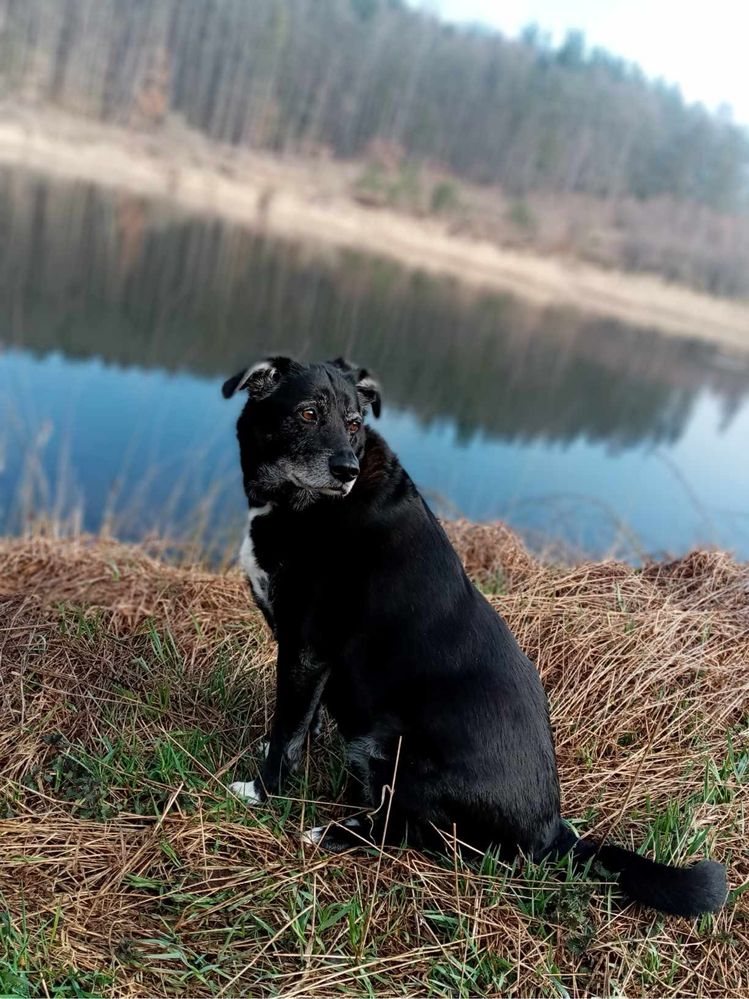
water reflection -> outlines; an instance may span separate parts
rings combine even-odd
[[[634,516],[634,527],[658,545],[660,513],[684,526],[664,532],[663,547],[682,547],[709,533],[700,507],[671,466],[662,503],[647,516],[622,499],[632,491],[612,486],[622,472],[654,481],[679,442],[698,432],[708,448],[722,436],[731,451],[749,388],[749,369],[707,346],[554,312],[538,313],[503,295],[470,296],[452,283],[409,273],[391,264],[350,253],[332,258],[306,247],[281,244],[224,223],[181,217],[162,206],[80,185],[53,185],[11,171],[0,175],[0,293],[8,308],[0,339],[17,350],[4,357],[7,420],[15,420],[17,449],[0,481],[5,517],[20,504],[8,494],[23,479],[23,441],[39,434],[42,418],[57,429],[58,444],[40,461],[52,479],[67,420],[70,452],[77,456],[69,475],[89,527],[96,527],[117,498],[140,491],[136,521],[127,534],[162,521],[168,501],[183,517],[225,473],[231,480],[234,455],[228,411],[212,398],[222,377],[266,352],[289,352],[302,357],[348,355],[379,372],[385,387],[390,429],[420,483],[474,517],[509,516],[522,525],[601,548],[608,542],[589,529],[569,529],[575,510],[560,515],[559,496],[591,496],[607,510],[609,542],[615,522]],[[741,527],[713,531],[714,540],[743,546]],[[176,472],[167,468],[175,453],[181,455],[182,499],[174,500]],[[749,489],[741,482],[732,508],[749,509]],[[703,483],[698,463],[688,471],[698,494]],[[563,462],[570,480],[559,490]],[[91,361],[74,374],[74,359]],[[71,383],[82,393],[72,407]],[[143,484],[144,466],[154,481]],[[584,518],[597,520],[589,506]]]

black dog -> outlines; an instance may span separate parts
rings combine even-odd
[[[470,582],[449,540],[383,438],[362,424],[368,406],[379,416],[380,393],[372,377],[344,361],[307,365],[277,356],[234,376],[222,386],[225,398],[244,388],[250,395],[237,424],[244,484],[251,513],[240,557],[254,594],[278,640],[276,709],[261,779],[232,785],[233,792],[255,803],[281,791],[286,775],[299,764],[307,736],[323,702],[344,737],[368,816],[306,832],[305,840],[335,851],[382,841],[432,850],[456,838],[481,850],[494,846],[509,858],[521,850],[535,859],[571,855],[576,864],[591,859],[617,875],[625,895],[668,913],[694,915],[719,909],[727,896],[723,866],[707,859],[686,870],[656,863],[625,849],[577,838],[560,816],[560,794],[546,698],[536,669],[520,649],[506,624]]]

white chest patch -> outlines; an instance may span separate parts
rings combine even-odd
[[[250,508],[248,518],[247,530],[239,551],[239,562],[249,581],[256,601],[266,610],[270,609],[269,596],[269,581],[267,572],[262,569],[257,561],[252,534],[252,526],[254,519],[270,512],[273,506],[270,502],[263,506]]]

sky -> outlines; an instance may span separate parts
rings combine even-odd
[[[735,120],[749,124],[749,0],[585,0],[427,0],[421,5],[447,20],[462,23],[471,22],[489,25],[514,38],[524,26],[533,22],[551,32],[554,42],[561,41],[570,28],[582,29],[590,46],[599,46],[641,65],[646,74],[678,84],[687,100],[701,102],[713,110],[723,103],[732,105]]]

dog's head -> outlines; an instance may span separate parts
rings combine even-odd
[[[300,510],[323,496],[344,498],[355,484],[365,443],[363,420],[368,407],[378,417],[381,403],[379,386],[368,372],[340,358],[330,362],[305,365],[286,357],[273,357],[258,362],[227,380],[221,389],[226,399],[243,390],[248,391],[248,399],[238,420],[237,429],[245,489],[251,502],[271,500],[289,503]]]

